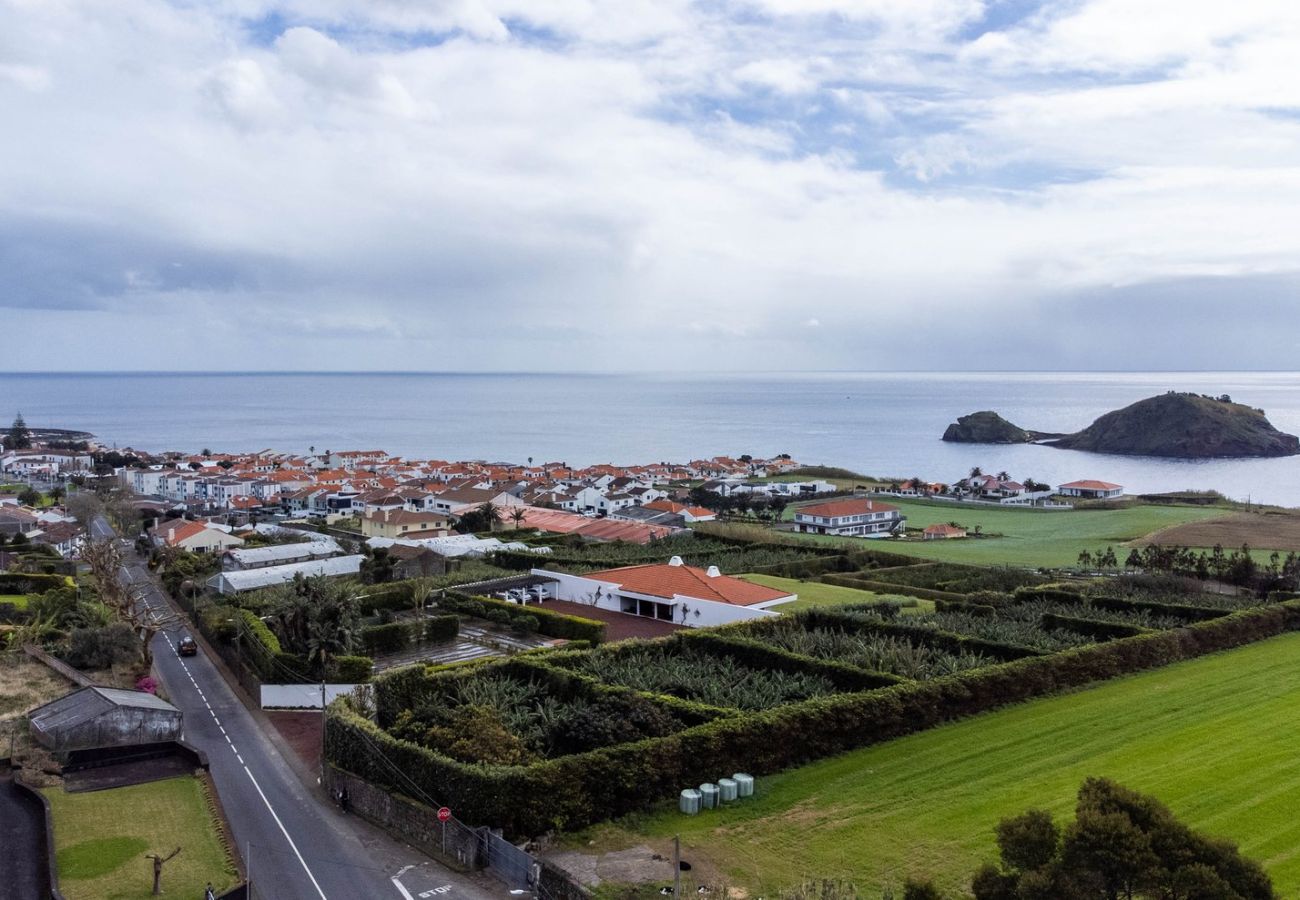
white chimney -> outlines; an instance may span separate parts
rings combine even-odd
[[[716,565],[708,567],[706,575],[711,578],[719,577],[721,573],[718,567]]]
[[[668,565],[676,567],[680,567],[684,564],[682,558],[679,556],[674,556],[669,560]]]

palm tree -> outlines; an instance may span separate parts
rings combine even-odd
[[[494,531],[498,525],[502,523],[502,515],[500,511],[491,501],[487,501],[475,509],[488,531]]]
[[[521,528],[526,515],[526,510],[522,507],[513,507],[509,515],[516,529]],[[531,466],[531,457],[530,464]]]
[[[998,473],[996,477],[1000,481],[1009,481],[1010,479],[1009,473],[1004,470]]]
[[[971,468],[968,478],[973,478],[978,477],[983,474],[981,468],[977,466]]]

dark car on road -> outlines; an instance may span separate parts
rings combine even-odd
[[[198,648],[196,641],[191,637],[187,636],[181,638],[177,644],[177,651],[180,656],[197,656]]]

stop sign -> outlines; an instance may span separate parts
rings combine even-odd
[[[440,822],[446,822],[452,817],[451,810],[447,807],[443,806],[437,810],[437,817]]]

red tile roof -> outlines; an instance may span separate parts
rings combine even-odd
[[[1062,488],[1072,488],[1090,490],[1113,490],[1122,488],[1122,485],[1096,480],[1080,480],[1061,485]]]
[[[666,564],[651,564],[625,567],[589,573],[582,577],[615,583],[622,589],[652,596],[670,599],[677,595],[735,605],[748,606],[792,596],[789,592],[770,588],[724,575],[709,576],[706,570],[691,566]]]
[[[854,498],[833,500],[802,507],[797,510],[797,514],[820,517],[835,518],[873,513],[897,511],[897,506],[868,499]]]

